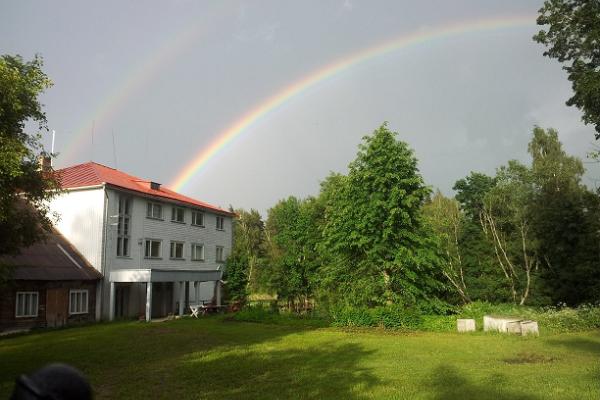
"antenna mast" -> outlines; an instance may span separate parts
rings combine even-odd
[[[53,161],[54,152],[55,144],[55,130],[52,130],[52,135],[51,152],[51,157],[50,164],[52,167]]]

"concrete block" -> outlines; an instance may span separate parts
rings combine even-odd
[[[508,332],[508,324],[522,321],[518,318],[499,316],[493,316],[487,315],[483,317],[484,325],[484,331],[489,331]]]
[[[458,332],[467,332],[474,331],[476,330],[476,326],[475,321],[474,319],[457,319],[457,326]]]
[[[506,323],[507,331],[509,333],[511,333],[521,335],[522,331],[521,330],[521,321],[510,321]]]
[[[533,321],[527,320],[521,322],[521,333],[523,336],[532,335],[539,336],[539,330],[537,321]]]

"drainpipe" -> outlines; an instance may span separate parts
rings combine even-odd
[[[108,219],[109,213],[109,198],[107,190],[105,185],[103,185],[103,189],[105,197],[104,200],[104,210],[103,223],[104,225],[102,241],[102,253],[100,271],[103,277],[101,283],[100,288],[101,289],[97,291],[97,295],[99,291],[101,296],[97,296],[96,303],[100,305],[100,307],[97,306],[97,319],[101,319],[102,313],[102,306],[104,303],[104,299],[103,297],[106,280],[110,278],[110,276],[107,276],[107,272],[108,268],[106,268],[107,258],[107,250],[106,250],[108,242],[108,229],[109,223]],[[97,299],[100,298],[100,301]]]

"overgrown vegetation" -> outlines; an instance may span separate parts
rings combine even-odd
[[[299,313],[320,312],[335,326],[376,326],[405,329],[448,328],[448,314],[459,315],[486,304],[490,311],[499,312],[510,302],[510,315],[525,316],[550,323],[549,328],[560,331],[565,327],[581,329],[599,326],[594,322],[595,308],[589,313],[577,306],[600,301],[600,199],[581,182],[584,171],[582,161],[564,152],[555,130],[534,127],[528,149],[532,161],[528,164],[513,160],[498,168],[494,177],[475,172],[455,183],[456,197],[447,197],[438,190],[433,195],[420,176],[414,152],[384,124],[364,139],[346,175],[332,174],[323,181],[319,195],[305,199],[290,197],[279,202],[270,209],[265,223],[256,211],[239,210],[228,283],[232,288],[243,287],[235,298],[243,300],[250,293],[269,293],[289,311]],[[574,308],[548,309],[555,304],[564,304]]]

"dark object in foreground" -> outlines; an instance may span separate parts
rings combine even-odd
[[[68,400],[71,399],[82,399],[80,400],[92,399],[92,390],[90,385],[84,375],[76,369],[70,366],[63,364],[51,364],[40,369],[29,376],[25,375],[21,375],[16,381],[16,385],[11,398],[12,400],[31,399]]]

